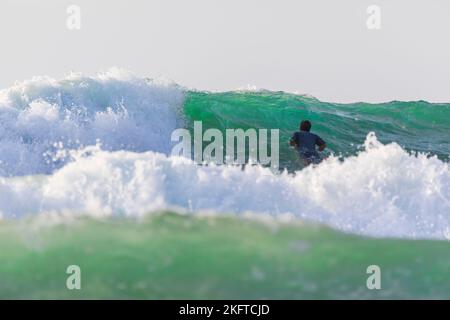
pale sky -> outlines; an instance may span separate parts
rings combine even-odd
[[[6,88],[19,81],[41,74],[60,78],[72,71],[91,75],[114,66],[126,69],[143,76],[154,77],[162,76],[190,88],[209,90],[230,90],[250,86],[274,90],[283,90],[310,94],[326,101],[347,102],[355,101],[422,100],[450,102],[450,0],[340,0],[74,0],[0,0],[0,35],[2,43],[0,65],[0,88]],[[66,28],[67,7],[73,4],[81,7],[81,30],[71,31]],[[381,30],[369,30],[366,25],[368,5],[377,4],[381,9]]]

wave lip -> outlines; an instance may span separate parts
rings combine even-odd
[[[249,211],[278,217],[287,214],[297,218],[321,222],[343,231],[372,236],[389,237],[447,239],[450,231],[450,176],[449,165],[435,157],[428,157],[423,154],[411,155],[395,143],[384,145],[378,142],[374,134],[369,134],[365,142],[366,150],[355,156],[349,157],[342,161],[333,157],[316,167],[310,167],[292,174],[283,173],[275,176],[269,169],[260,167],[248,167],[243,172],[240,168],[224,166],[198,166],[188,159],[152,152],[136,153],[126,151],[110,152],[100,150],[88,152],[49,176],[0,179],[0,211],[5,219],[46,212],[69,213],[81,213],[100,217],[113,215],[139,217],[153,211],[168,209],[180,209],[186,212],[213,211],[219,213],[229,213],[244,214]]]
[[[49,173],[62,166],[67,162],[64,158],[65,150],[76,149],[95,144],[100,140],[105,150],[122,150],[139,151],[152,150],[169,154],[170,140],[170,133],[180,125],[179,109],[183,106],[184,92],[179,87],[166,81],[138,78],[127,72],[113,68],[107,72],[91,77],[73,74],[61,80],[57,80],[47,77],[39,77],[17,84],[11,88],[0,91],[0,161],[0,176],[10,176]]]

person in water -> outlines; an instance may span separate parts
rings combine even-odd
[[[317,165],[322,159],[316,149],[317,145],[319,151],[323,151],[326,147],[325,141],[321,139],[317,134],[310,133],[311,127],[311,121],[305,120],[300,123],[300,130],[294,133],[290,140],[290,145],[296,148],[299,153],[301,159],[308,165],[312,163]]]

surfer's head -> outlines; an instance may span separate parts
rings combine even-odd
[[[311,122],[307,120],[305,120],[300,123],[300,129],[301,131],[305,131],[309,132],[311,128]]]

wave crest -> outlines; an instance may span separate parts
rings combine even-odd
[[[168,153],[170,145],[170,134],[179,124],[179,110],[182,106],[184,94],[180,87],[166,81],[139,78],[119,69],[112,69],[107,72],[91,77],[73,74],[61,80],[56,80],[46,77],[36,77],[31,80],[19,83],[8,89],[0,91],[0,175],[6,176],[48,173],[64,165],[66,161],[58,155],[59,151],[67,149],[76,149],[95,144],[100,140],[105,150],[154,151]]]

